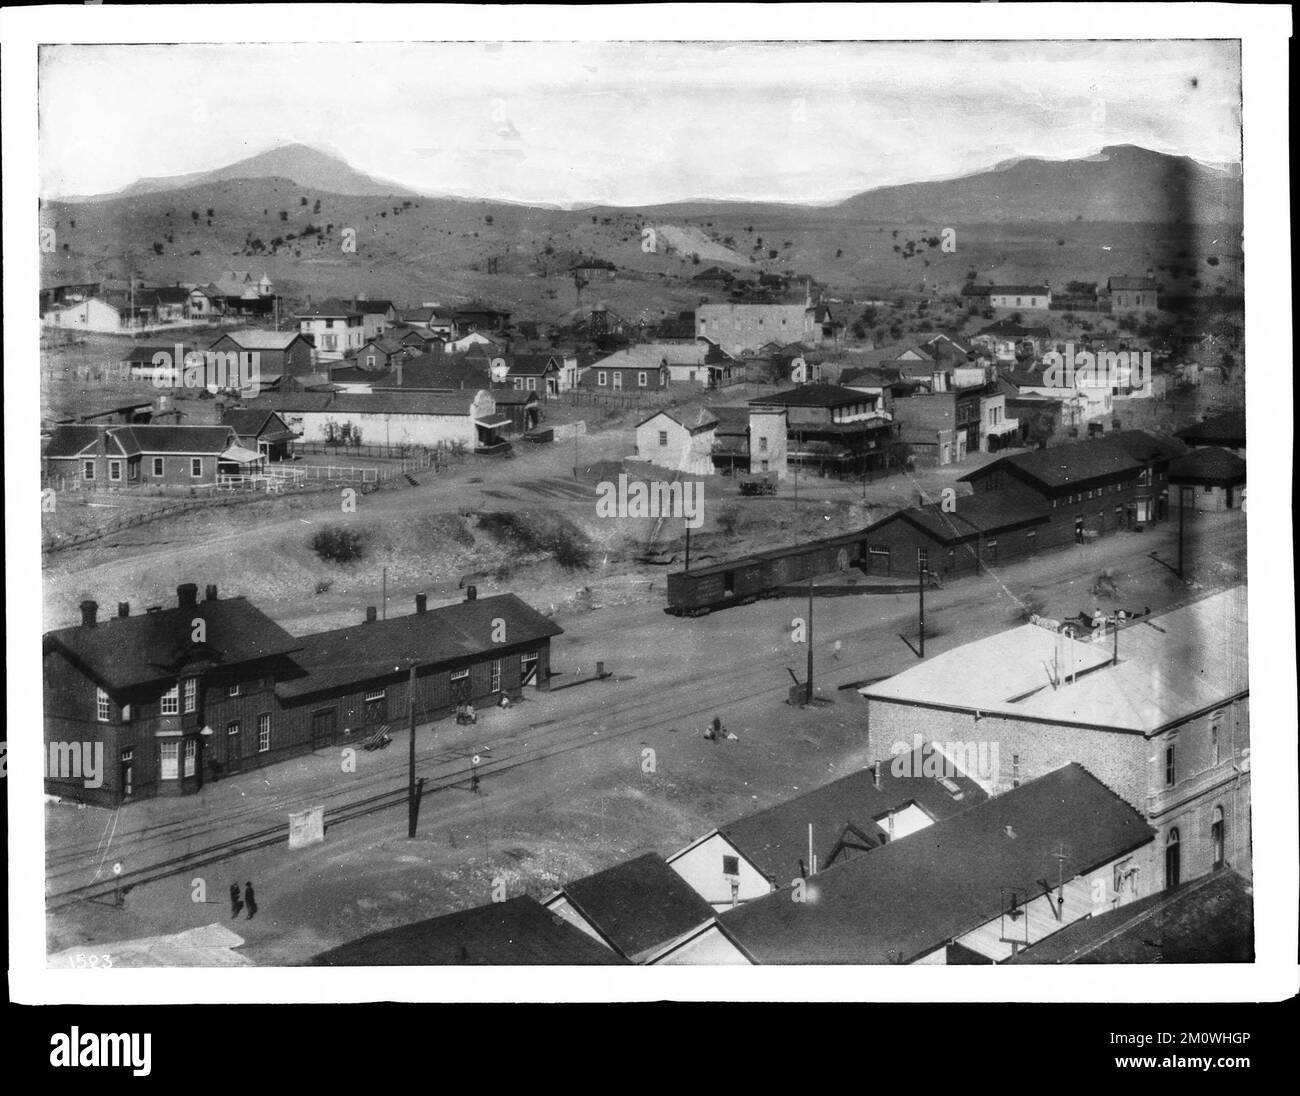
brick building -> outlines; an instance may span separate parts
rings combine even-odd
[[[148,796],[189,794],[201,790],[214,755],[222,758],[275,759],[287,745],[274,692],[275,679],[289,670],[288,657],[300,644],[242,597],[218,600],[216,586],[209,586],[201,603],[194,583],[178,586],[176,607],[153,607],[132,616],[128,602],[120,603],[117,617],[100,621],[96,601],[82,601],[82,624],[46,633],[43,643],[44,731],[48,759],[46,792],[101,806],[113,806]],[[104,760],[97,787],[88,786],[85,773],[69,768],[73,749],[85,754],[87,742]]]
[[[446,716],[460,704],[488,705],[521,697],[525,689],[547,689],[550,676],[550,639],[563,630],[510,593],[477,600],[472,587],[465,602],[428,611],[422,594],[412,614],[379,622],[373,608],[358,625],[294,638],[243,598],[218,599],[215,585],[199,603],[194,583],[177,587],[177,606],[133,615],[125,602],[114,619],[98,621],[95,601],[82,602],[82,624],[48,633],[44,639],[45,741],[50,760],[46,792],[108,807],[148,796],[196,793],[208,781],[338,743],[357,742],[383,724],[406,725],[411,667],[415,666],[415,714],[420,724]],[[101,781],[89,787],[83,770],[89,758],[102,758]]]
[[[873,751],[886,757],[892,743],[919,735],[936,743],[996,743],[999,769],[986,788],[996,796],[1072,761],[1081,764],[1142,815],[1158,832],[1152,857],[1122,866],[1141,896],[1227,866],[1250,875],[1250,759],[1246,587],[1238,586],[1125,627],[1103,629],[1098,641],[1076,640],[1030,623],[947,651],[905,672],[860,690],[867,702],[867,735]]]

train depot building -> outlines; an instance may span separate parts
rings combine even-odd
[[[372,607],[357,625],[295,638],[242,597],[219,599],[214,585],[199,602],[195,583],[178,586],[176,606],[131,614],[129,603],[120,603],[116,617],[100,621],[95,601],[82,602],[82,623],[45,634],[43,656],[47,794],[101,806],[117,806],[143,797],[195,794],[209,781],[326,747],[361,743],[386,726],[405,727],[414,668],[416,724],[445,717],[464,704],[483,706],[521,698],[525,689],[547,689],[550,676],[550,639],[563,630],[511,593],[478,599],[471,587],[464,602],[429,610],[423,595],[417,595],[414,613],[381,621]]]

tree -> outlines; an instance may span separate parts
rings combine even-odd
[[[304,207],[308,205],[308,200],[306,196],[300,196],[300,207]]]
[[[164,244],[157,242],[153,242],[152,247],[155,255],[161,256],[164,251]]]
[[[288,212],[282,209],[279,213],[279,218],[281,222],[287,222],[288,218]]]
[[[206,211],[206,217],[211,220],[214,216],[214,209],[209,207]]]

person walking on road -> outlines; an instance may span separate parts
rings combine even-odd
[[[253,884],[250,881],[245,884],[244,900],[248,910],[248,919],[252,919],[258,908],[255,900]]]
[[[241,900],[240,893],[240,888],[237,882],[230,885],[231,915],[232,919],[237,919],[240,912],[243,908],[244,904]]]

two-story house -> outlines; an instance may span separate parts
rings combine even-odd
[[[338,361],[360,349],[366,339],[363,314],[350,305],[335,299],[330,299],[299,313],[297,317],[301,334],[311,338],[315,347],[317,361]]]

